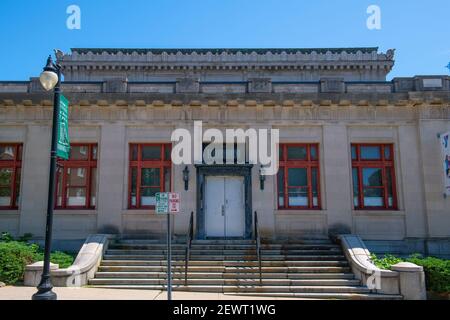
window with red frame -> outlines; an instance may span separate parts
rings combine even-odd
[[[130,144],[129,192],[129,208],[154,208],[156,204],[156,193],[161,192],[170,192],[171,188],[171,144]]]
[[[319,171],[319,155],[318,144],[281,144],[279,148],[279,170],[277,179],[278,191],[278,209],[320,209],[320,202]]]
[[[56,202],[55,207],[59,209],[95,209],[97,197],[96,195],[97,177],[97,144],[71,144],[70,156],[68,160],[58,159],[56,194]]]
[[[357,209],[397,209],[397,204],[395,178],[393,144],[352,144],[351,146],[354,208]]]
[[[0,209],[16,209],[18,208],[20,193],[21,163],[22,157],[22,144],[0,144]]]

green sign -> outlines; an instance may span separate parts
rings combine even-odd
[[[156,213],[158,214],[162,214],[169,213],[169,200],[168,193],[162,192],[164,193],[156,193]]]
[[[69,159],[70,149],[69,128],[68,121],[69,105],[69,101],[61,94],[60,98],[59,123],[57,135],[57,156],[66,160]]]

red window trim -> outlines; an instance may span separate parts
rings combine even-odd
[[[55,199],[55,209],[62,210],[90,210],[95,209],[96,206],[91,204],[92,170],[97,168],[98,150],[98,143],[71,143],[71,147],[84,146],[88,147],[88,160],[70,160],[58,159],[57,164],[58,169],[56,174]],[[74,188],[78,187],[86,189],[86,204],[83,206],[67,205],[67,168],[87,168],[87,173],[86,184],[81,186],[73,185],[69,186],[69,188]],[[59,207],[57,202],[59,185],[60,167],[63,171],[62,184],[62,202]],[[94,160],[93,151],[93,147],[97,148],[96,158]],[[98,171],[97,173],[97,182],[98,180]]]
[[[156,206],[141,205],[140,194],[142,188],[154,188],[159,187],[163,193],[172,190],[172,163],[170,159],[168,160],[165,159],[165,152],[166,148],[172,148],[171,143],[129,143],[129,161],[128,184],[128,209],[148,209],[153,210]],[[141,186],[141,168],[160,168],[160,185],[156,186]],[[142,147],[146,146],[161,146],[160,159],[148,160],[142,160]],[[132,196],[131,192],[132,176],[132,168],[136,168],[137,172],[136,179],[136,205],[132,206]],[[170,172],[169,190],[165,190],[164,168],[169,168]],[[137,160],[132,160],[134,146],[137,146]]]
[[[284,205],[280,207],[279,198],[279,191],[280,187],[278,183],[278,174],[277,177],[277,192],[276,196],[277,202],[277,208],[280,210],[321,210],[321,200],[320,177],[320,158],[319,143],[285,143],[279,145],[282,152],[282,159],[279,160],[279,170],[283,170],[284,176],[284,184],[283,189]],[[295,188],[308,188],[308,206],[289,206],[288,191],[288,168],[303,168],[307,169],[307,176],[308,182],[307,186],[300,186]],[[307,158],[303,160],[287,160],[287,147],[307,147]],[[313,206],[312,177],[312,169],[317,169],[317,206]],[[311,152],[311,148],[313,145],[316,149],[316,159],[312,159]]]
[[[22,163],[23,155],[22,157],[23,147],[23,143],[0,143],[0,146],[5,147],[5,146],[14,147],[15,151],[15,156],[13,160],[0,160],[0,168],[9,168],[13,170],[11,183],[9,187],[12,188],[10,206],[0,206],[0,210],[17,210],[19,206],[15,205],[17,196],[16,191],[17,170],[22,168]],[[19,182],[19,189],[21,190],[20,180]],[[19,191],[19,196],[21,192]]]
[[[353,200],[353,208],[356,210],[398,210],[396,180],[394,158],[394,149],[392,143],[351,143],[351,148],[356,147],[356,159],[352,159],[352,184],[353,182],[353,169],[357,169],[358,173],[358,206],[355,206]],[[382,168],[382,186],[370,187],[365,187],[371,189],[383,189],[383,196],[384,206],[364,206],[364,190],[362,172],[362,168]],[[381,158],[378,160],[371,159],[367,160],[361,158],[361,147],[365,146],[376,146],[380,147],[380,154]],[[387,177],[387,170],[391,170],[392,190],[392,206],[389,206],[389,201]],[[390,148],[390,158],[385,158],[385,149]],[[352,199],[354,199],[353,188],[352,190]]]

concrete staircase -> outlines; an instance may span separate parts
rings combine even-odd
[[[326,240],[294,241],[276,241],[262,244],[262,281],[260,281],[258,262],[254,240],[193,240],[188,271],[188,281],[185,285],[185,244],[174,242],[172,251],[173,291],[207,292],[219,292],[227,294],[255,296],[312,298],[319,299],[401,299],[402,296],[373,294],[367,287],[361,286],[360,281],[355,278],[339,246]],[[166,244],[153,240],[123,240],[110,245],[94,278],[89,281],[89,286],[108,288],[166,290]]]

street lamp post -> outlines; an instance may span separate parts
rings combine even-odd
[[[37,288],[39,290],[32,296],[32,300],[57,300],[57,295],[52,290],[53,286],[51,282],[50,269],[50,259],[52,235],[53,213],[54,204],[55,182],[56,165],[57,155],[57,136],[59,121],[60,99],[61,69],[60,65],[54,63],[50,55],[40,77],[40,82],[44,89],[47,91],[54,89],[54,103],[52,125],[50,164],[49,182],[47,208],[44,261],[43,270],[40,283]]]

